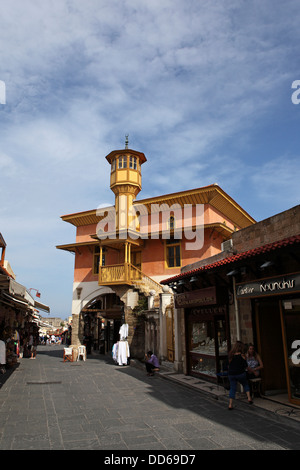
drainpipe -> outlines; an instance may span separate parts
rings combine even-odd
[[[233,291],[234,301],[235,317],[236,321],[237,337],[237,341],[240,341],[241,334],[240,331],[240,321],[239,316],[238,303],[236,295],[236,282],[234,274],[232,277],[233,281]]]

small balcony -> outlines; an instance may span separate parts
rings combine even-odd
[[[130,285],[134,284],[137,281],[141,281],[143,277],[143,273],[136,267],[132,264],[127,262],[127,263],[113,265],[103,266],[99,266],[99,285],[119,285],[123,284]]]
[[[120,264],[108,266],[99,266],[99,285],[105,286],[106,285],[131,285],[138,289],[142,293],[147,296],[154,294],[156,296],[162,292],[162,286],[150,277],[145,274],[137,267],[130,263],[123,263],[125,264]]]

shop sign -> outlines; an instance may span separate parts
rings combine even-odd
[[[175,299],[175,308],[187,308],[197,306],[216,304],[217,302],[216,287],[211,287],[188,292],[176,294]]]
[[[282,276],[281,277],[265,279],[261,280],[237,285],[237,289],[236,292],[237,298],[260,297],[262,296],[280,294],[286,294],[295,292],[300,291],[300,274],[296,274],[292,275]]]
[[[226,315],[226,307],[225,305],[223,306],[216,306],[197,308],[193,308],[190,313],[189,317],[189,321],[210,321],[214,319],[214,316],[222,316]]]

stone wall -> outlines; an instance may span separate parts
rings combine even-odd
[[[140,360],[144,359],[145,351],[145,318],[144,314],[140,313],[135,313],[130,309],[126,309],[125,314],[125,321],[128,325],[128,342],[130,350],[130,356],[133,358],[140,359]]]
[[[238,301],[238,310],[240,329],[240,339],[243,343],[247,344],[253,342],[253,330],[251,308],[251,301],[248,299],[244,299]],[[237,330],[236,316],[234,304],[229,306],[229,317],[230,333],[231,347],[235,343],[238,337]]]
[[[232,234],[233,246],[234,251],[238,253],[246,251],[293,236],[300,233],[300,204],[288,210],[266,219],[253,225]]]
[[[78,346],[82,344],[83,344],[83,328],[81,327],[80,320],[80,315],[78,314],[73,314],[72,317],[72,327],[71,340],[72,346]]]

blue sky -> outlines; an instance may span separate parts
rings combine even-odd
[[[246,1],[238,0],[84,0],[2,0],[0,18],[0,80],[5,83],[5,103],[0,105],[0,230],[7,244],[6,256],[21,284],[41,290],[41,301],[51,306],[51,316],[67,317],[71,312],[74,255],[55,249],[58,244],[71,243],[75,238],[75,227],[61,221],[60,215],[114,204],[114,197],[109,187],[109,166],[105,158],[110,151],[124,147],[125,134],[129,134],[129,147],[144,152],[148,160],[143,166],[143,198],[217,183],[258,221],[299,204],[300,188],[299,140],[300,106],[292,103],[292,83],[300,78],[300,14],[299,1],[261,0]]]

